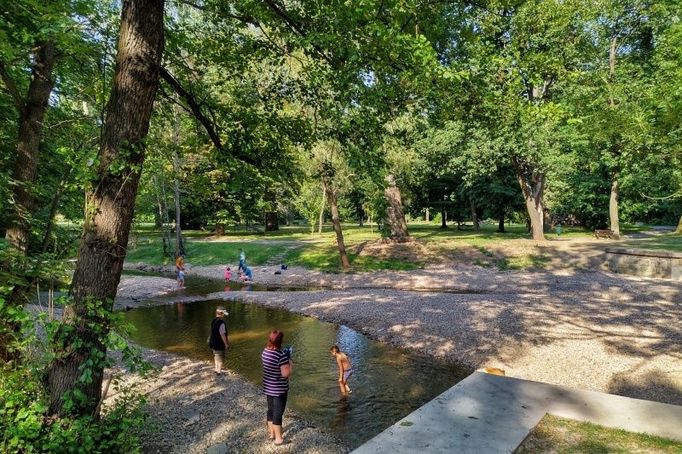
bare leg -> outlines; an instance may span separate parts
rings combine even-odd
[[[275,444],[282,444],[284,440],[283,441],[282,434],[282,426],[280,425],[276,425],[272,424],[274,435],[274,440]]]
[[[341,381],[338,382],[339,384],[340,391],[342,394],[346,394],[346,391],[344,383]]]
[[[267,421],[267,425],[268,437],[270,440],[274,440],[275,438],[274,426],[273,425],[271,421]]]
[[[223,359],[221,355],[214,355],[215,370],[216,374],[220,374],[222,369]]]

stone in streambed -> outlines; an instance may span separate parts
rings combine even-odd
[[[206,454],[227,454],[228,450],[227,445],[224,443],[219,443],[208,448],[206,452]]]

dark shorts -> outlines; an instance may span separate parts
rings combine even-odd
[[[275,425],[281,426],[283,414],[286,406],[288,393],[277,396],[272,396],[266,395],[268,408],[267,411],[267,421]]]

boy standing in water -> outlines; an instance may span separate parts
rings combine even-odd
[[[352,365],[350,360],[346,353],[340,351],[338,346],[335,345],[330,348],[331,355],[335,357],[339,371],[339,376],[338,380],[340,389],[343,394],[352,392],[351,391],[347,383],[348,378],[352,373]]]

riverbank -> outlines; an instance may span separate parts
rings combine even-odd
[[[218,292],[200,299],[240,298],[247,302],[278,307],[331,322],[344,324],[374,338],[396,346],[463,363],[473,368],[488,366],[500,367],[513,377],[682,405],[682,358],[678,355],[682,341],[682,283],[618,275],[595,269],[586,272],[563,270],[544,272],[506,272],[474,266],[442,266],[407,272],[387,271],[351,274],[328,274],[293,267],[275,276],[276,267],[255,267],[255,283],[287,286],[302,285],[328,288],[324,290],[300,292]],[[190,267],[186,276],[221,277],[222,266]],[[168,296],[163,299],[170,303],[181,296]]]
[[[276,446],[266,438],[265,419],[265,398],[259,388],[238,375],[230,372],[216,377],[209,361],[194,361],[162,352],[144,349],[143,354],[146,360],[159,369],[151,377],[143,379],[119,370],[114,371],[122,374],[124,383],[137,385],[136,389],[147,397],[146,412],[149,418],[142,437],[143,453],[208,453],[219,454],[235,452],[264,453],[294,453],[319,454],[348,452],[349,448],[333,437],[315,428],[290,410],[286,411],[284,418],[284,436],[288,443],[282,446]],[[115,399],[118,395],[111,391],[106,399]],[[229,352],[227,363],[229,367]]]

